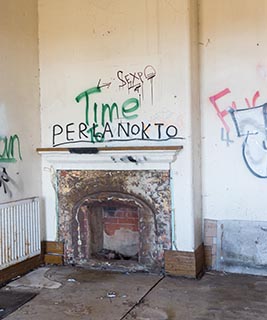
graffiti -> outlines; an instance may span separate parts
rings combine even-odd
[[[15,134],[15,135],[9,137],[9,138],[6,136],[0,136],[0,162],[16,162],[17,160],[17,156],[21,161],[22,159],[20,147],[20,141],[18,135]]]
[[[85,121],[86,125],[90,125],[90,123],[93,123],[92,127],[87,129],[87,133],[89,133],[92,142],[100,142],[104,141],[106,132],[111,132],[111,139],[113,136],[110,127],[109,123],[105,121],[107,117],[112,124],[115,115],[116,119],[120,119],[121,117],[124,119],[131,120],[137,118],[138,116],[135,112],[139,107],[139,103],[138,99],[134,98],[130,98],[124,101],[119,108],[118,104],[114,101],[111,106],[107,103],[102,103],[100,110],[100,117],[99,114],[99,107],[97,103],[91,104],[89,97],[93,94],[97,93],[101,93],[101,88],[97,87],[93,87],[78,95],[75,100],[78,104],[82,99],[85,99]],[[99,121],[104,128],[104,132],[96,132],[97,127],[99,127]],[[92,115],[92,119],[90,119],[90,112]],[[84,133],[83,134],[87,139],[88,137]]]
[[[143,71],[133,72],[129,73],[125,73],[121,70],[120,69],[117,73],[117,77],[120,82],[119,87],[122,88],[127,87],[128,91],[129,92],[133,91],[138,93],[140,97],[144,98],[144,83],[149,80],[150,86],[150,95],[152,105],[153,103],[153,98],[154,92],[153,83],[153,79],[156,75],[156,71],[154,67],[151,65],[147,65],[144,69]]]
[[[75,100],[83,109],[84,119],[78,123],[70,122],[65,125],[55,124],[52,127],[52,141],[53,147],[69,144],[82,143],[93,143],[135,141],[166,141],[174,139],[182,139],[178,134],[178,130],[176,126],[170,123],[166,124],[155,120],[151,122],[143,121],[137,121],[141,105],[141,100],[144,99],[144,91],[149,88],[151,103],[153,105],[154,85],[153,81],[156,76],[156,69],[151,65],[147,65],[142,71],[126,72],[122,70],[118,70],[115,78],[110,81],[99,79],[96,86],[91,87],[77,95]],[[105,90],[115,86],[121,90],[126,87],[131,96],[119,103],[115,100],[111,101],[103,101],[102,97]]]
[[[209,99],[223,125],[221,132],[221,140],[225,142],[228,147],[234,141],[230,139],[230,123],[226,117],[230,114],[229,118],[236,131],[237,137],[244,138],[242,145],[242,156],[245,164],[249,171],[255,176],[259,178],[267,178],[267,103],[257,106],[257,101],[260,96],[260,92],[256,91],[250,100],[247,98],[243,98],[247,108],[237,108],[236,102],[232,101],[230,106],[226,109],[219,106],[219,101],[221,105],[223,97],[231,93],[231,89],[227,88],[208,98]]]
[[[230,139],[230,135],[229,132],[226,131],[226,133],[224,128],[221,128],[221,141],[226,142],[226,145],[229,146],[230,146],[230,143],[234,143],[234,141]]]
[[[150,97],[150,101],[153,106],[154,100],[154,81],[153,81],[157,74],[156,69],[151,65],[147,65],[142,71],[138,71],[126,72],[122,70],[117,70],[115,78],[112,78],[112,81],[102,82],[102,79],[100,78],[96,86],[98,88],[105,88],[109,89],[112,86],[118,87],[120,89],[127,89],[128,94],[135,93],[138,95],[139,102],[145,99],[145,90],[148,89]]]
[[[107,113],[110,121],[113,121],[114,110],[118,119],[120,118],[120,114],[124,119],[133,119],[137,118],[137,114],[133,114],[139,107],[139,101],[135,98],[130,98],[123,102],[120,108],[119,108],[117,103],[113,102],[111,106],[106,103],[102,103],[101,112],[101,121],[102,127],[105,122],[105,117]],[[92,94],[101,92],[101,89],[98,87],[94,87],[85,91],[80,94],[75,98],[78,103],[85,97],[85,121],[88,126],[90,122],[89,119],[89,115],[91,110],[93,111],[93,115],[94,123],[98,123],[98,106],[96,102],[94,103],[93,108],[90,102],[89,96]]]
[[[9,181],[9,177],[6,171],[6,167],[5,169],[3,166],[2,171],[0,174],[0,189],[3,185],[4,193],[6,194],[9,190],[7,186],[7,184]]]
[[[259,178],[267,178],[267,103],[259,106],[250,108],[240,109],[229,109],[238,137],[243,137],[245,138],[242,145],[242,155],[245,163],[250,172],[254,175]]]
[[[91,143],[99,142],[130,141],[167,141],[173,139],[181,139],[183,138],[178,136],[178,129],[173,125],[166,125],[163,123],[149,123],[145,124],[144,122],[136,123],[124,122],[126,123],[117,123],[116,126],[111,126],[109,122],[105,123],[100,132],[97,123],[93,123],[92,127],[82,122],[77,125],[72,122],[63,127],[59,124],[53,125],[53,146],[56,147],[58,146],[82,142]]]
[[[105,83],[101,83],[102,79],[99,79],[97,86],[97,88],[102,88],[106,87],[109,88],[111,86],[112,82]]]
[[[153,141],[166,141],[172,139],[181,139],[178,135],[178,128],[174,125],[166,125],[163,123],[153,123],[137,122],[131,123],[130,121],[138,118],[137,112],[140,107],[139,99],[132,97],[127,99],[120,105],[114,101],[112,104],[104,103],[98,103],[94,102],[93,97],[96,94],[101,94],[102,90],[99,86],[97,87],[93,87],[79,94],[75,99],[77,103],[84,102],[84,112],[85,122],[80,122],[78,125],[72,122],[64,126],[57,124],[53,125],[52,130],[52,142],[54,147],[73,143],[84,142],[88,142],[92,143],[101,142],[146,140]],[[120,122],[113,124],[114,120],[120,120]]]
[[[226,132],[228,133],[230,132],[230,128],[228,123],[225,118],[229,113],[229,106],[228,104],[227,109],[222,109],[222,111],[218,105],[217,100],[219,100],[232,92],[229,88],[225,88],[225,89],[219,92],[214,95],[209,97],[209,99],[216,111],[217,115],[221,121]],[[255,107],[256,105],[257,100],[260,96],[259,90],[258,92],[257,90],[252,98],[252,103],[247,99],[249,98],[245,98],[245,102],[246,102],[248,108]],[[236,102],[232,101],[231,105],[231,109],[237,110]]]

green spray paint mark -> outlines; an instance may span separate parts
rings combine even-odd
[[[139,103],[138,99],[134,98],[129,98],[123,103],[122,108],[122,113],[124,118],[129,120],[130,119],[134,119],[138,117],[138,115],[136,114],[130,114],[135,111],[139,108]],[[132,104],[134,105],[132,107],[128,107]]]
[[[85,98],[86,100],[85,117],[85,123],[89,125],[89,95],[93,94],[94,93],[100,93],[101,91],[101,89],[97,87],[93,87],[79,94],[75,99],[78,104],[82,98]]]
[[[0,136],[0,162],[16,162],[17,160],[15,157],[15,150],[18,152],[16,153],[19,159],[22,160],[21,152],[20,147],[20,142],[19,138],[17,134],[14,135],[9,137],[9,138],[5,136]]]
[[[103,127],[104,126],[106,122],[105,119],[105,115],[108,110],[109,119],[112,124],[113,120],[113,111],[116,110],[117,119],[119,118],[119,114],[118,105],[115,103],[114,102],[110,108],[109,104],[102,104],[102,119],[101,123]]]
[[[101,87],[93,87],[79,94],[75,99],[78,104],[84,97],[85,101],[85,122],[87,125],[93,125],[87,131],[88,134],[92,143],[104,141],[104,134],[100,132],[96,132],[96,128],[99,127],[99,119],[101,119],[100,125],[104,128],[109,120],[111,124],[116,116],[117,120],[121,117],[128,120],[134,119],[138,117],[138,115],[134,113],[140,107],[139,100],[135,98],[130,98],[123,102],[122,106],[120,108],[117,103],[113,102],[111,106],[106,103],[102,103],[100,108],[96,102],[90,104],[90,96],[96,93],[101,93]],[[93,120],[90,124],[90,120],[91,120],[89,116],[90,112]],[[100,112],[100,116],[98,119],[98,112]]]

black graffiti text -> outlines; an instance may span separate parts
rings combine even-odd
[[[61,145],[83,142],[88,142],[95,143],[93,142],[129,141],[133,140],[156,141],[164,141],[174,139],[181,139],[178,134],[178,130],[176,126],[171,124],[157,123],[147,123],[143,122],[135,123],[128,122],[112,124],[110,122],[106,122],[100,129],[97,123],[93,123],[93,125],[89,127],[86,123],[82,122],[78,124],[72,122],[63,126],[59,124],[55,124],[52,129],[53,135],[52,139],[54,147]]]

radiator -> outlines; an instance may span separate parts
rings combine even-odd
[[[39,198],[35,197],[7,203],[0,204],[0,270],[39,254],[41,253],[40,236],[40,221]]]

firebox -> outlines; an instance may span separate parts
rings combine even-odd
[[[152,271],[158,271],[164,267],[164,250],[171,249],[171,213],[170,176],[168,170],[69,170],[58,170],[57,175],[59,218],[59,239],[65,243],[65,255],[64,259],[66,264],[91,265],[103,267],[122,264],[126,267],[129,262],[137,268]]]

